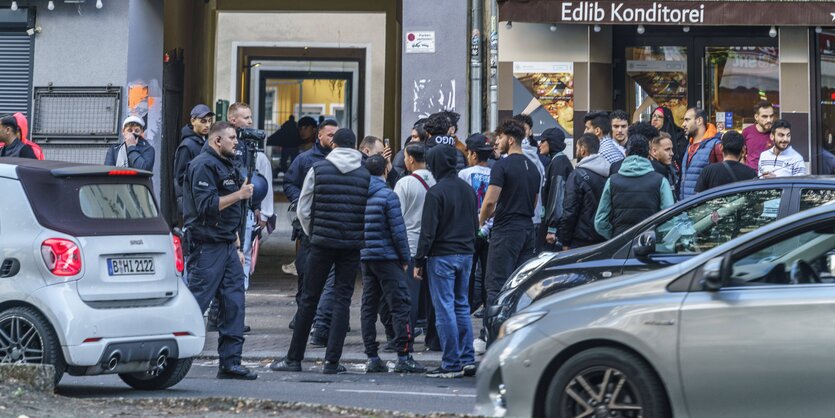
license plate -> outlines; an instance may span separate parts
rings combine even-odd
[[[146,257],[136,258],[108,258],[107,261],[108,272],[110,276],[133,275],[150,275],[155,273],[154,258]]]

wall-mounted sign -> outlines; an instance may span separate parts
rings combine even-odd
[[[573,62],[513,62],[513,75],[538,103],[540,107],[544,108],[547,112],[567,134],[568,138],[573,136],[574,94]]]
[[[680,25],[684,26],[713,25],[739,25],[743,26],[760,25],[830,26],[835,24],[835,2],[787,1],[649,1],[641,0],[611,1],[499,0],[499,17],[501,21],[545,23],[620,24]]]
[[[435,53],[435,31],[413,31],[411,32],[406,32],[405,37],[405,53]]]

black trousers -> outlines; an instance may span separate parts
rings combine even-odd
[[[485,281],[488,307],[495,305],[497,297],[505,283],[516,268],[523,263],[533,257],[536,237],[536,232],[533,225],[527,225],[513,227],[495,228],[491,231],[490,240],[490,249],[487,264],[487,275]],[[484,332],[489,332],[487,325],[488,315],[484,317]],[[490,340],[496,336],[489,336]]]
[[[340,360],[347,331],[351,299],[353,294],[357,271],[359,267],[360,250],[326,248],[311,244],[307,262],[307,272],[303,284],[303,288],[290,347],[286,359],[293,361],[303,361],[309,334],[311,330],[319,301],[331,268],[335,269],[333,316],[329,332],[325,360],[332,363],[336,363]]]
[[[470,312],[473,313],[483,304],[485,304],[487,297],[485,282],[489,245],[489,241],[480,237],[476,237],[475,242],[475,250],[473,260],[473,265],[470,278],[468,299],[470,303]]]
[[[410,324],[411,302],[406,283],[406,273],[397,261],[370,261],[361,263],[363,289],[361,315],[361,323],[362,333],[366,354],[370,357],[377,357],[379,345],[377,341],[376,323],[381,301],[385,300],[389,309],[394,336],[394,344],[399,354],[409,354],[413,336]]]

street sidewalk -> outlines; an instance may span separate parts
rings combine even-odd
[[[247,295],[246,312],[246,324],[251,326],[252,332],[247,334],[243,349],[243,356],[246,361],[266,362],[267,359],[284,358],[293,335],[288,325],[296,311],[295,295],[298,277],[286,274],[281,270],[281,266],[292,261],[295,253],[295,244],[290,239],[290,226],[287,214],[288,203],[276,203],[277,229],[262,243],[255,272]],[[342,359],[346,363],[364,363],[367,359],[364,350],[360,328],[360,312],[362,288],[361,280],[357,280],[350,310],[350,322],[351,330],[346,337]],[[423,336],[416,338],[414,358],[427,367],[440,367],[441,352],[423,351],[424,347]],[[217,359],[217,332],[207,333],[205,346],[201,358]],[[324,360],[325,349],[308,347],[305,356],[305,368]],[[381,352],[386,340],[384,330],[378,320],[378,339],[381,348],[380,355],[384,361],[396,361],[396,353]],[[474,320],[474,330],[476,334],[481,325],[481,320]]]

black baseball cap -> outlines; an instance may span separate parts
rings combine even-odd
[[[475,133],[468,137],[465,142],[467,149],[471,151],[492,151],[493,149],[489,138],[481,133]]]
[[[207,105],[203,104],[198,104],[191,110],[190,114],[191,118],[202,118],[208,116],[216,116]]]

